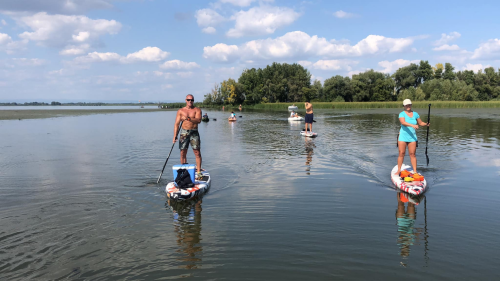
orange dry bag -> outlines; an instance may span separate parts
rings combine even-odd
[[[405,170],[403,170],[402,172],[401,170],[400,177],[403,178],[408,177],[411,173],[409,171]]]
[[[424,176],[421,175],[417,173],[413,175],[414,180],[417,181],[422,181],[424,180]]]

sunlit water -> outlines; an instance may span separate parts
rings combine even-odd
[[[423,280],[498,280],[498,206],[500,201],[500,115],[497,109],[455,110],[432,110],[429,143],[430,166],[425,166],[425,129],[419,129],[418,168],[426,177],[430,187],[424,198],[408,203],[393,189],[389,174],[397,160],[398,109],[378,110],[316,110],[313,128],[319,135],[316,139],[307,139],[298,135],[304,123],[288,123],[287,112],[242,111],[236,123],[227,123],[228,112],[208,112],[211,122],[200,124],[203,165],[212,175],[212,189],[202,200],[177,205],[167,201],[164,186],[172,179],[171,166],[179,162],[179,151],[176,144],[159,186],[156,180],[172,145],[174,112],[130,113],[0,122],[0,275],[2,280],[159,280],[185,277],[202,280]],[[188,162],[195,163],[193,154],[189,150]],[[427,121],[427,112],[420,110],[423,121]]]

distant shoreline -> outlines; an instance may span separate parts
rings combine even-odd
[[[0,110],[0,120],[15,120],[32,119],[53,118],[71,116],[77,116],[99,114],[131,113],[141,112],[143,113],[147,112],[170,111],[175,109],[163,109],[155,108],[151,109],[147,108],[139,108],[137,109],[52,109],[44,110],[46,109],[26,110]]]

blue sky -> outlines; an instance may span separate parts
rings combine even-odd
[[[193,94],[198,102],[216,84],[227,78],[237,79],[244,68],[263,67],[273,62],[301,63],[310,71],[314,78],[322,81],[335,75],[349,76],[370,69],[390,73],[401,67],[420,60],[428,60],[431,64],[451,62],[457,70],[470,69],[475,71],[491,66],[500,68],[500,22],[495,14],[500,8],[499,1],[418,1],[334,1],[226,0],[204,1],[130,0],[48,0],[41,1],[20,0],[0,0],[0,101],[34,101],[38,100],[81,101],[182,101],[186,94]]]

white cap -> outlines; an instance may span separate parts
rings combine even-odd
[[[403,101],[403,105],[406,106],[407,105],[411,105],[412,103],[410,99],[406,99]]]

